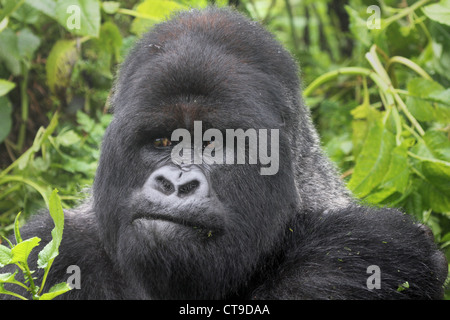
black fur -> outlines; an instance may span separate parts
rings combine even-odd
[[[111,102],[115,116],[104,137],[101,157],[90,201],[78,208],[66,212],[63,240],[48,280],[48,286],[66,280],[68,265],[78,265],[81,270],[81,290],[74,289],[60,298],[73,299],[217,299],[232,298],[255,299],[438,299],[443,297],[443,284],[447,274],[447,263],[422,225],[413,222],[409,216],[392,209],[375,209],[357,205],[339,179],[334,168],[321,152],[318,138],[299,92],[298,69],[290,55],[260,26],[229,9],[210,8],[206,10],[185,12],[158,26],[139,41],[122,66]],[[177,128],[192,130],[193,120],[202,120],[204,126],[220,129],[263,128],[280,130],[280,166],[277,175],[260,176],[259,165],[198,165],[209,183],[210,193],[208,198],[180,204],[170,203],[163,205],[150,201],[144,185],[152,172],[170,163],[170,151],[152,148],[152,139],[168,136]],[[53,225],[47,213],[35,217],[22,229],[23,236],[38,236],[43,239],[41,248],[48,242]],[[381,289],[368,289],[366,283],[368,277],[367,268],[375,264],[381,269]],[[161,230],[149,221],[157,217],[166,217],[178,221]],[[407,282],[410,288],[399,291],[398,287]],[[32,266],[37,256],[30,256]]]

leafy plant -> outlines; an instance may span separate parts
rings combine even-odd
[[[374,205],[399,207],[425,223],[431,228],[439,245],[450,260],[450,205],[449,200],[450,124],[450,0],[417,0],[405,1],[381,0],[377,2],[379,9],[379,28],[368,28],[369,7],[375,3],[364,0],[304,0],[240,0],[237,9],[266,25],[299,61],[306,103],[310,108],[327,153],[343,172],[342,178],[361,200]],[[142,33],[177,10],[193,7],[204,7],[212,2],[222,7],[232,1],[188,0],[71,1],[59,0],[0,0],[0,160],[7,158],[0,174],[0,234],[4,235],[13,230],[15,212],[22,211],[21,220],[49,202],[47,196],[53,188],[58,188],[63,208],[74,206],[81,199],[80,190],[91,185],[96,167],[102,135],[112,117],[105,111],[117,66]],[[79,29],[72,9],[68,10],[72,4],[79,8]]]
[[[25,289],[33,300],[50,300],[70,290],[70,286],[65,282],[54,285],[45,294],[43,291],[49,271],[54,260],[59,254],[58,249],[61,243],[64,224],[64,215],[60,200],[55,189],[49,198],[49,211],[55,225],[51,233],[53,239],[39,252],[38,256],[37,267],[44,270],[44,275],[40,282],[40,286],[37,285],[37,278],[32,275],[36,272],[30,269],[28,262],[28,258],[32,250],[38,246],[41,240],[40,238],[34,237],[24,240],[22,238],[19,229],[19,220],[20,212],[17,216],[15,221],[14,232],[16,242],[15,246],[12,242],[5,238],[8,243],[10,248],[0,244],[0,268],[13,264],[17,266],[15,273],[6,273],[0,274],[0,294],[5,294],[13,296],[27,301],[27,298],[15,292],[5,289],[5,284],[17,285]],[[19,270],[22,272],[24,280],[23,282],[16,279]]]

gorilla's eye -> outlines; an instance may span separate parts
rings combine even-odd
[[[153,140],[153,145],[158,148],[162,148],[171,146],[172,144],[172,143],[168,138],[164,137],[165,138],[158,138]]]

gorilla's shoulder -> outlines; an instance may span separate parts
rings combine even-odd
[[[435,244],[431,232],[423,225],[417,222],[410,216],[396,209],[364,207],[351,205],[345,208],[331,209],[321,214],[304,213],[299,215],[289,229],[283,259],[268,281],[254,292],[253,298],[304,299],[441,299],[443,294],[442,284],[447,277],[447,265],[445,257]],[[367,286],[375,266],[380,273],[380,288],[372,289]],[[398,290],[405,282],[409,287],[405,290]]]

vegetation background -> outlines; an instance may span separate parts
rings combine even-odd
[[[450,258],[450,0],[377,0],[215,0],[137,0],[115,1],[85,0],[0,0],[0,235],[10,234],[14,228],[14,218],[22,210],[21,221],[47,205],[53,189],[57,187],[64,208],[73,207],[87,196],[95,174],[102,135],[111,118],[108,108],[108,98],[118,66],[132,45],[141,34],[176,10],[204,7],[212,3],[221,6],[231,5],[250,17],[263,23],[291,52],[299,62],[305,98],[322,138],[324,149],[341,170],[342,178],[360,200],[370,205],[398,207],[431,227],[438,244]]]

